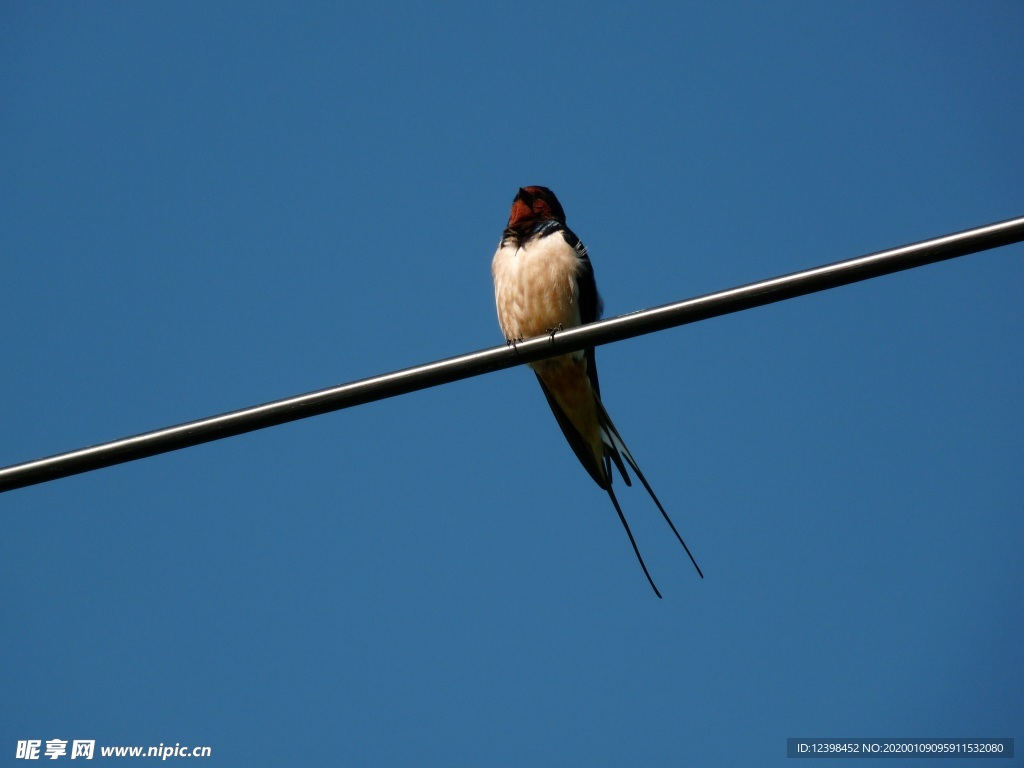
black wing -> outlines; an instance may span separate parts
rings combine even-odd
[[[566,241],[576,252],[580,261],[580,267],[576,275],[577,287],[577,300],[582,324],[593,322],[600,317],[603,307],[596,285],[593,269],[584,245],[572,231],[560,223],[547,222],[548,229],[557,227]],[[607,445],[605,454],[596,461],[588,444],[572,424],[539,376],[538,381],[552,411],[564,435],[580,462],[599,486],[606,490],[610,487],[611,475]],[[594,347],[584,349],[588,377],[593,390],[600,400],[600,391]],[[617,452],[612,451],[612,456],[629,485],[629,481]]]
[[[605,465],[603,475],[601,467],[597,465],[588,445],[563,411],[543,381],[538,374],[537,379],[552,411],[567,441],[583,466],[601,488],[606,489],[610,488],[611,476],[610,469],[607,465],[607,458],[602,459]]]
[[[688,547],[627,448],[601,402],[595,352],[592,346],[584,350],[588,374],[592,388],[597,396],[598,418],[611,443],[605,443],[603,455],[600,459],[602,466],[598,466],[587,444],[569,420],[538,376],[538,381],[565,437],[580,461],[600,487],[607,491],[644,573],[656,595],[661,596],[644,562],[628,524],[612,489],[611,462],[615,463],[626,485],[632,485],[622,457],[634,471],[681,544],[702,579],[703,575]],[[576,235],[566,227],[561,231],[568,244],[576,250],[581,262],[577,277],[578,297],[581,325],[599,320],[603,309],[602,301],[597,290],[593,269],[585,247]]]
[[[603,309],[603,303],[597,289],[593,268],[585,246],[571,230],[566,227],[562,229],[562,234],[567,243],[577,252],[581,265],[576,277],[578,292],[577,300],[579,305],[581,324],[587,324],[600,319]],[[583,350],[587,363],[587,373],[594,391],[600,398],[600,391],[594,347]]]

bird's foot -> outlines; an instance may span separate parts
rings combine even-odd
[[[546,329],[546,332],[549,336],[549,340],[553,341],[555,334],[563,330],[563,326],[560,322],[557,326]]]

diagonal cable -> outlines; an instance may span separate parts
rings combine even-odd
[[[514,348],[503,346],[478,351],[276,401],[6,467],[0,469],[0,492],[11,490],[241,434],[435,386],[593,346],[601,345],[772,303],[1014,243],[1024,241],[1024,216],[879,252],[608,319],[518,343]]]

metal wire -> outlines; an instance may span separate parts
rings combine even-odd
[[[0,492],[11,490],[167,452],[435,386],[593,346],[602,345],[892,273],[1024,241],[1024,216],[1017,218],[669,304],[616,317],[518,343],[515,347],[500,346],[292,397],[11,466],[0,469]]]

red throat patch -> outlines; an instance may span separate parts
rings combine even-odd
[[[526,221],[535,217],[535,215],[532,209],[523,201],[517,198],[513,203],[508,224],[508,229],[516,229]]]

